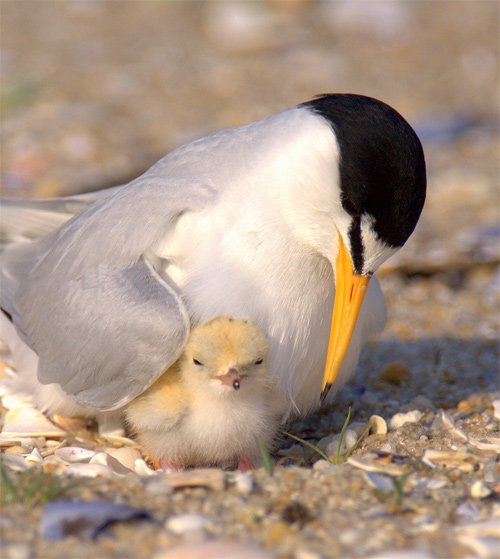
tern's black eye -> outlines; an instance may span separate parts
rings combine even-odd
[[[258,365],[259,365],[263,363],[263,359],[262,358],[258,360],[253,364]]]
[[[198,366],[203,366],[203,363],[202,363],[196,359],[194,357],[193,359],[193,363]]]

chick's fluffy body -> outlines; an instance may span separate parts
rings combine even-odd
[[[181,358],[160,377],[148,390],[129,404],[126,410],[126,420],[139,441],[153,460],[160,464],[171,463],[179,467],[233,464],[242,460],[253,463],[260,457],[260,444],[269,449],[279,424],[279,418],[273,408],[273,388],[266,366],[267,341],[263,333],[247,321],[225,317],[219,317],[193,330]],[[235,389],[234,378],[240,383]]]

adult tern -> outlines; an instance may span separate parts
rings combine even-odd
[[[211,134],[174,150],[129,184],[85,195],[41,201],[4,201],[2,207],[2,231],[11,241],[0,256],[2,289],[0,297],[8,339],[19,334],[30,373],[20,366],[19,377],[30,383],[39,407],[54,412],[118,410],[149,387],[182,353],[190,328],[224,314],[252,321],[265,332],[269,342],[269,368],[282,399],[283,413],[311,411],[329,394],[330,398],[353,372],[364,340],[385,323],[385,305],[374,272],[407,241],[417,222],[425,201],[426,179],[424,154],[418,137],[401,115],[380,100],[353,94],[327,94],[246,126]]]

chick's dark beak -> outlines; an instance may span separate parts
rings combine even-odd
[[[223,385],[232,386],[235,390],[239,390],[241,386],[241,381],[246,375],[240,373],[238,369],[234,368],[230,368],[227,373],[223,375],[218,377]]]

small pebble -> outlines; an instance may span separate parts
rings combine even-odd
[[[471,407],[469,403],[466,401],[460,401],[457,406],[457,409],[460,411],[465,412],[470,411]]]
[[[213,525],[213,522],[209,519],[203,516],[195,514],[180,514],[178,515],[172,516],[166,520],[165,525],[167,529],[175,534],[180,535],[184,534],[188,532],[204,530]]]
[[[254,482],[252,477],[250,474],[242,472],[236,472],[233,479],[236,489],[240,494],[247,495],[251,493],[254,487]]]
[[[419,421],[424,415],[421,411],[414,410],[406,413],[398,413],[393,416],[390,421],[389,425],[392,430],[395,430],[404,425],[410,423],[415,423]]]
[[[327,471],[332,470],[336,467],[333,463],[328,461],[324,459],[320,459],[313,464],[313,469],[317,471],[323,472]]]
[[[472,484],[470,489],[470,493],[473,498],[482,499],[490,496],[492,492],[490,488],[481,480],[477,480]]]
[[[500,421],[500,399],[496,399],[498,400],[493,401],[492,406],[493,404],[494,413],[494,417],[495,419]]]
[[[402,381],[407,380],[410,376],[410,371],[407,366],[398,362],[394,362],[390,363],[383,368],[380,373],[380,378],[385,381],[395,385],[399,385]]]

